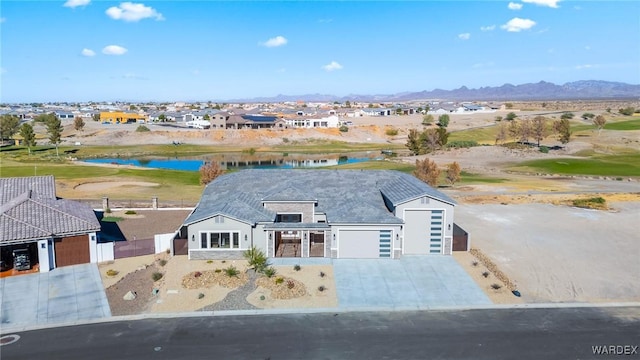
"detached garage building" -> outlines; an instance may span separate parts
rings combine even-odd
[[[253,245],[262,250],[270,257],[388,258],[397,258],[406,254],[451,254],[455,201],[409,174],[393,171],[329,170],[264,170],[252,169],[221,176],[208,184],[198,205],[181,226],[177,241],[187,242],[190,259],[225,259],[242,258],[242,253]]]
[[[53,176],[36,176],[30,177],[0,178],[0,253],[5,271],[11,271],[13,264],[13,255],[15,251],[28,252],[31,267],[46,272],[57,267],[97,261],[97,233],[100,229],[100,224],[91,208],[87,205],[78,202],[56,198],[55,192],[55,181]]]

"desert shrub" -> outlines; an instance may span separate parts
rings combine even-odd
[[[500,290],[498,289],[502,288],[502,285],[501,285],[497,283],[493,283],[491,286],[491,288],[495,290]]]
[[[214,180],[221,175],[224,174],[224,171],[217,162],[213,161],[209,161],[204,163],[199,169],[200,177],[200,182],[203,186],[207,184]]]
[[[326,290],[325,286],[322,285],[318,287],[318,291],[322,292]]]
[[[282,284],[284,282],[284,278],[280,277],[277,277],[275,280],[275,284]]]
[[[269,278],[273,277],[276,273],[276,272],[275,268],[271,267],[269,267],[265,269],[263,273],[265,273],[263,274]]]
[[[299,264],[295,264],[297,265],[294,265],[293,269],[296,271],[300,271],[301,270],[301,266]]]
[[[136,129],[135,131],[138,132],[149,132],[150,130],[149,128],[143,125],[139,125]]]
[[[287,288],[289,289],[293,289],[295,287],[295,283],[291,280],[288,280],[287,283]]]
[[[201,299],[205,297],[206,296],[202,293],[199,293],[198,295],[198,299]]]
[[[159,265],[161,266],[165,266],[167,264],[167,260],[163,259],[162,259],[158,261]]]
[[[604,198],[600,197],[591,197],[593,198],[580,199],[576,199],[572,200],[572,204],[577,207],[584,208],[597,209],[601,209],[606,208],[606,201]]]
[[[322,278],[324,278],[326,275],[324,272],[320,271],[319,276]]]
[[[226,260],[221,260],[221,263],[226,263]]]
[[[394,128],[390,128],[385,131],[385,134],[388,136],[396,136],[398,134],[398,130]]]
[[[161,279],[162,279],[163,275],[162,273],[158,272],[154,272],[152,275],[152,277],[153,281],[157,281]]]
[[[215,269],[214,272],[216,273],[220,273],[223,271],[220,269]]]
[[[260,300],[265,300],[265,296],[263,295],[261,295],[260,298]]]
[[[282,142],[285,143],[289,143],[289,139],[285,137],[283,139],[282,137]]]
[[[137,214],[136,211],[132,210],[127,210],[125,213],[125,215],[133,215]]]
[[[106,275],[109,276],[115,276],[119,274],[120,273],[116,270],[111,269],[107,270]]]
[[[213,260],[207,260],[207,264],[209,264],[213,263]]]
[[[445,147],[448,148],[469,148],[479,146],[479,144],[474,140],[455,140],[447,143]]]
[[[261,250],[254,246],[244,252],[243,256],[247,261],[249,266],[253,268],[257,272],[264,273],[265,269],[269,266],[268,259],[265,253]]]
[[[247,153],[251,155],[255,154],[256,150],[255,148],[248,148],[250,149],[246,149],[242,150],[243,153]]]
[[[473,260],[471,264],[473,264],[471,265],[475,267],[478,266],[479,262],[475,260],[474,261]]]
[[[232,265],[224,269],[225,274],[230,277],[235,276],[236,276],[239,274],[239,270]]]
[[[488,271],[484,271],[482,274],[483,277],[486,278],[488,277],[490,273]]]
[[[343,125],[339,127],[339,131],[342,132],[348,132],[349,130],[349,128],[345,125]]]
[[[540,152],[543,153],[549,153],[549,148],[546,146],[540,146],[539,149]]]
[[[108,214],[113,212],[112,211],[109,207],[108,207],[107,207],[104,212]]]

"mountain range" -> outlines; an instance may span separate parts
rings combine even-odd
[[[290,101],[323,102],[344,101],[369,102],[377,101],[382,102],[419,100],[491,101],[525,100],[584,100],[607,99],[640,99],[640,85],[597,80],[582,80],[558,85],[544,81],[536,83],[528,83],[519,85],[507,84],[496,87],[482,87],[475,89],[470,89],[465,86],[452,90],[435,89],[430,91],[411,92],[383,95],[370,95],[352,94],[341,97],[333,95],[325,94],[285,95],[280,94],[273,97],[261,97],[249,99],[236,99],[232,102],[285,102]]]

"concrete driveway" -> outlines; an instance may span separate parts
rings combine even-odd
[[[493,304],[477,285],[458,264],[452,256],[405,256],[400,259],[334,259],[333,262],[339,307],[344,308],[430,308],[460,306],[486,305]]]
[[[97,266],[93,264],[83,264],[58,268],[46,273],[32,274],[16,276],[0,279],[0,326],[4,333],[10,329],[17,329],[42,325],[57,324],[108,317],[112,316]]]

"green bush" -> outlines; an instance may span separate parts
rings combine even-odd
[[[348,126],[344,125],[343,125],[339,127],[339,131],[342,132],[348,132],[349,130]]]
[[[138,132],[147,132],[152,131],[149,128],[143,125],[139,125],[136,129],[135,131]]]
[[[108,271],[107,269],[106,275],[112,277],[118,275],[119,272],[117,270],[109,269]]]
[[[275,280],[275,284],[282,284],[284,282],[284,278],[280,277],[277,277]]]
[[[224,269],[225,274],[230,277],[236,276],[239,274],[239,270],[232,265]]]
[[[574,199],[572,202],[573,206],[579,207],[582,208],[597,209],[601,209],[606,208],[606,201],[604,198],[600,197],[591,197],[593,198],[581,199]]]
[[[296,271],[300,271],[301,270],[301,266],[299,264],[295,264],[297,265],[294,265],[293,269]]]
[[[257,272],[262,273],[266,270],[269,265],[267,257],[263,251],[254,246],[244,252],[243,255],[247,261],[249,266],[253,268]]]
[[[276,273],[276,272],[275,268],[271,267],[269,267],[264,270],[264,275],[268,277],[269,278],[273,277]]]
[[[543,153],[549,153],[549,148],[546,146],[540,146],[539,149],[540,152]]]
[[[455,141],[448,142],[446,145],[447,148],[469,148],[479,146],[479,144],[474,140],[453,140]]]
[[[132,210],[127,210],[125,213],[125,215],[135,215],[137,214],[136,211]]]
[[[201,299],[205,297],[206,296],[202,293],[199,293],[198,295],[198,299]]]
[[[398,134],[398,130],[394,128],[390,128],[392,129],[387,129],[385,133],[386,133],[387,136],[396,136]]]
[[[167,260],[163,259],[162,259],[158,261],[159,265],[163,267],[164,266],[167,264]]]

